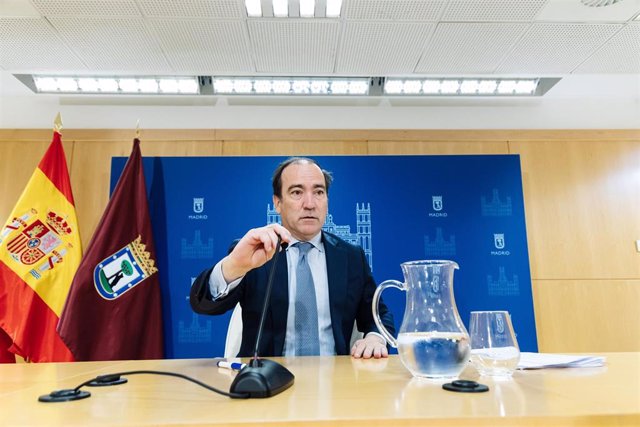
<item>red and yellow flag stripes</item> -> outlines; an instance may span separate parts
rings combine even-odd
[[[55,330],[73,278],[82,257],[81,243],[67,165],[59,132],[54,132],[53,139],[47,151],[32,176],[0,233],[0,326],[12,342],[8,350],[30,361],[39,362],[73,361],[73,356]]]

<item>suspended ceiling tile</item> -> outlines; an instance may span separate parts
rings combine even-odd
[[[615,35],[600,49],[596,52],[577,68],[576,73],[640,73],[640,22],[636,23],[635,22],[628,25]]]
[[[43,71],[75,71],[87,68],[58,36],[44,18],[0,18],[0,66],[7,70],[26,72]]]
[[[42,15],[50,17],[55,16],[73,16],[77,17],[82,16],[107,17],[137,17],[141,16],[140,12],[134,0],[31,0],[36,9],[39,10]]]
[[[442,17],[443,21],[483,22],[494,21],[492,22],[515,21],[532,21],[548,0],[450,0],[446,8]]]
[[[68,44],[92,70],[99,72],[156,73],[169,73],[171,70],[163,54],[159,45],[151,33],[146,27],[142,19],[111,18],[104,19],[87,17],[79,18],[58,17],[49,19]]]
[[[240,21],[182,20],[162,20],[158,19],[151,22],[171,66],[176,72],[191,74],[248,73],[255,71],[250,53],[246,26]]]
[[[334,68],[336,48],[340,27],[340,21],[331,19],[321,20],[306,20],[302,18],[289,20],[275,19],[248,20],[251,45],[255,60],[257,73],[280,73],[291,74],[295,73],[314,74],[327,74],[332,73]]]
[[[377,75],[406,74],[413,73],[430,35],[435,28],[435,24],[423,23],[367,22],[346,22],[336,67],[337,74]]]
[[[431,1],[417,0],[347,0],[344,9],[344,17],[349,20],[370,20],[413,21],[437,21],[443,9],[447,2],[446,0],[435,0]]]
[[[3,0],[0,3],[0,17],[41,17],[41,15],[30,2],[22,0]]]
[[[529,26],[525,23],[442,23],[437,26],[434,34],[415,71],[419,73],[460,74],[481,74],[492,73],[497,67],[503,57]]]
[[[165,18],[190,18],[239,19],[246,18],[246,14],[242,0],[182,0],[178,1],[174,0],[138,0],[137,2],[142,12],[146,17]]]
[[[618,24],[552,24],[534,23],[505,59],[496,71],[500,73],[519,73],[524,74],[547,73],[569,73],[600,47],[614,34],[623,27]]]
[[[588,7],[579,0],[572,1],[562,0],[549,0],[545,6],[536,17],[536,21],[553,22],[580,22],[584,23],[593,22],[620,23],[625,22],[631,19],[640,12],[640,0],[626,0],[603,7]]]

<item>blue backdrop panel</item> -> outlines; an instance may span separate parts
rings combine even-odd
[[[449,259],[461,265],[454,278],[454,288],[457,307],[467,328],[471,310],[509,310],[522,351],[537,351],[519,155],[463,155],[459,156],[335,156],[314,158],[326,169],[332,171],[335,180],[329,194],[329,213],[325,228],[364,248],[378,283],[387,279],[403,280],[399,263],[422,259]],[[221,316],[202,316],[192,313],[188,300],[190,286],[197,274],[226,255],[230,243],[251,228],[280,220],[272,210],[271,174],[283,157],[159,157],[143,159],[163,295],[166,356],[171,358],[210,357],[223,355],[227,327],[231,312]],[[403,320],[405,293],[391,289],[382,295],[394,314],[397,330]],[[112,191],[126,162],[126,158],[114,158],[112,162]]]

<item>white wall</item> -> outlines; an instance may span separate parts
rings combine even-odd
[[[134,128],[139,118],[141,128],[252,128],[409,129],[640,129],[640,75],[574,75],[565,77],[543,97],[533,98],[456,99],[450,98],[423,99],[375,98],[360,99],[292,98],[173,97],[116,97],[35,95],[9,73],[3,71],[0,75],[0,128],[50,128],[57,112],[61,112],[65,128]]]

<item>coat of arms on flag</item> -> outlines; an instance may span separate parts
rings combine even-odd
[[[29,212],[19,217],[14,218],[10,223],[6,225],[0,237],[0,243],[7,238],[12,238],[7,243],[7,248],[12,258],[17,262],[25,266],[29,266],[37,263],[44,258],[43,262],[28,272],[34,277],[39,280],[43,273],[54,268],[55,264],[62,262],[68,248],[74,247],[69,241],[65,243],[66,237],[72,233],[71,227],[63,217],[49,210],[44,218],[39,218],[37,210],[32,208]]]
[[[142,282],[151,275],[157,272],[157,268],[154,266],[155,262],[151,257],[150,253],[146,249],[146,245],[141,241],[141,237],[139,234],[136,239],[127,245],[103,260],[94,268],[94,283],[98,292],[104,299],[113,300],[121,296],[126,292]]]

